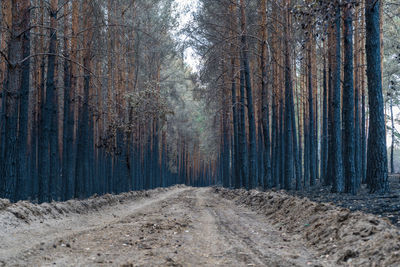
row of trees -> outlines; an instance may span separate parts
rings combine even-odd
[[[282,1],[222,0],[201,0],[196,18],[197,25],[189,30],[194,44],[204,63],[201,73],[202,82],[207,85],[201,92],[212,101],[207,104],[219,115],[215,130],[219,137],[219,154],[217,166],[220,181],[227,187],[266,188],[276,187],[297,190],[308,189],[318,183],[332,187],[333,192],[356,193],[362,183],[366,183],[372,192],[386,193],[389,189],[384,109],[382,86],[382,2],[373,0],[357,1],[344,0],[340,1],[286,0]]]
[[[193,98],[190,92],[196,84],[189,70],[183,63],[183,57],[170,29],[176,28],[177,17],[172,0],[145,0],[141,1],[123,0],[2,0],[1,5],[1,51],[0,82],[1,86],[0,141],[0,196],[11,200],[30,199],[42,202],[57,199],[83,198],[95,194],[146,189],[178,183],[194,183],[196,177],[201,176],[202,183],[212,183],[211,167],[191,152],[199,150],[199,135],[195,134],[205,123],[191,124],[187,113],[194,111],[184,106],[184,102]]]
[[[200,0],[193,22],[181,33],[191,36],[190,44],[203,57],[199,77],[194,76],[184,62],[183,48],[176,40],[179,17],[174,0],[29,0],[1,0],[0,63],[0,196],[14,200],[31,199],[41,202],[56,199],[84,198],[91,194],[146,189],[180,183],[201,186],[222,182],[225,187],[307,189],[319,183],[331,187],[334,192],[356,193],[362,183],[366,183],[372,192],[383,193],[389,191],[385,128],[387,119],[392,135],[391,159],[398,136],[393,111],[398,103],[398,39],[382,35],[382,30],[398,35],[398,5],[391,1],[357,0],[316,1],[312,0]],[[394,23],[382,23],[382,11]],[[383,86],[388,88],[385,103],[382,94]],[[382,49],[383,39],[387,49]]]
[[[400,165],[398,161],[399,156],[395,156],[399,151],[400,132],[398,126],[400,123],[399,111],[400,101],[400,92],[399,88],[400,84],[400,57],[399,53],[400,45],[400,5],[395,1],[390,1],[388,0],[384,2],[383,11],[384,18],[383,31],[384,50],[383,51],[383,82],[385,94],[385,108],[387,123],[388,134],[390,134],[390,147],[389,154],[390,158],[389,162],[390,170],[393,173],[400,172]]]

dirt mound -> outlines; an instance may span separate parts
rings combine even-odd
[[[232,190],[216,188],[215,192],[228,199],[234,200],[238,204],[246,205],[253,210],[263,214],[277,227],[293,235],[300,235],[306,240],[308,244],[319,252],[320,256],[334,261],[338,264],[357,266],[400,266],[400,231],[387,220],[376,216],[359,212],[352,212],[348,209],[336,207],[332,204],[317,203],[305,198],[292,197],[283,191],[275,192],[266,192],[239,190]]]
[[[331,202],[338,206],[349,209],[352,211],[360,211],[365,213],[374,214],[380,217],[386,217],[396,226],[400,228],[400,187],[399,178],[397,178],[393,175],[389,175],[390,192],[384,195],[376,194],[371,194],[369,188],[365,185],[361,185],[357,195],[348,194],[332,193],[330,187],[326,187],[319,185],[313,187],[312,190],[297,191],[293,190],[286,193],[301,198],[306,197],[311,200],[316,202],[327,203]]]
[[[2,229],[7,228],[15,228],[22,224],[30,224],[31,222],[38,221],[42,222],[48,219],[57,219],[70,214],[85,214],[93,211],[97,211],[106,206],[110,206],[126,202],[126,201],[143,198],[147,198],[160,193],[176,188],[183,187],[182,184],[168,188],[159,188],[147,191],[135,191],[124,193],[117,195],[108,194],[100,196],[96,195],[84,200],[77,200],[75,199],[64,202],[56,202],[36,204],[26,201],[20,201],[16,203],[10,203],[10,201],[6,199],[0,199],[0,226]]]

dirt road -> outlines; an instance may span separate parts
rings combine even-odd
[[[301,237],[289,235],[271,226],[264,217],[246,208],[235,205],[233,201],[225,199],[214,193],[212,189],[176,188],[145,199],[130,201],[84,215],[71,215],[66,218],[33,223],[27,226],[16,228],[0,235],[0,259],[2,264],[6,266],[20,265],[41,266],[183,266],[327,266],[332,264],[317,257],[313,249],[307,249]]]

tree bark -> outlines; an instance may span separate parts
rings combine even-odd
[[[353,14],[352,16],[353,9],[350,2],[348,0],[344,9],[344,59],[344,75],[343,98],[343,107],[342,111],[343,125],[343,149],[344,147],[343,155],[345,186],[345,192],[355,194],[357,193],[357,188],[355,172],[355,161],[354,126],[354,79],[353,75],[354,71],[353,66]]]
[[[322,136],[321,159],[321,177],[323,181],[324,182],[322,182],[324,186],[328,186],[329,184],[328,174],[327,170],[328,166],[328,90],[327,79],[326,62],[326,58],[324,55],[323,77],[323,113],[322,132]]]
[[[268,80],[267,74],[268,72],[268,67],[269,63],[267,63],[267,29],[266,25],[267,21],[266,14],[267,16],[266,0],[261,0],[260,8],[261,18],[261,54],[260,58],[261,78],[261,95],[262,107],[261,111],[264,143],[264,166],[264,177],[260,177],[263,179],[264,187],[267,188],[271,187],[271,166],[270,155],[271,147],[270,136],[269,103]]]
[[[244,0],[240,0],[241,24],[241,56],[243,64],[243,69],[246,87],[248,123],[249,137],[249,155],[248,159],[249,163],[248,168],[248,183],[247,188],[252,188],[256,186],[257,177],[256,176],[256,135],[254,113],[253,98],[252,91],[252,87],[250,73],[250,69],[248,57],[247,30],[246,16],[245,11],[245,5]]]
[[[29,192],[29,180],[30,176],[28,162],[28,132],[29,100],[30,78],[30,60],[26,60],[22,65],[21,76],[20,98],[19,109],[19,123],[18,127],[19,131],[18,140],[19,162],[19,172],[17,178],[15,197],[15,201],[28,198]],[[30,41],[30,30],[27,30],[22,34],[22,58],[26,58],[29,57],[31,48]],[[21,14],[22,16],[22,24],[24,28],[21,30],[26,30],[30,26],[30,19],[31,8],[30,1],[26,1]]]
[[[292,120],[294,119],[292,116],[292,110],[294,110],[293,103],[293,97],[292,78],[291,71],[292,73],[291,62],[291,53],[289,44],[290,42],[290,30],[291,22],[289,8],[290,10],[290,0],[287,0],[286,3],[285,20],[286,18],[285,27],[285,92],[285,111],[284,109],[285,117],[284,122],[285,132],[284,136],[285,144],[285,148],[284,152],[285,154],[285,158],[284,162],[285,170],[283,186],[286,190],[290,190],[294,175],[293,136],[294,132]]]
[[[333,76],[333,84],[332,107],[332,151],[328,153],[332,155],[332,175],[333,184],[332,191],[335,192],[340,193],[344,192],[343,168],[342,159],[342,144],[341,121],[341,79],[341,33],[341,17],[340,6],[338,6],[336,11],[335,28],[335,34],[336,38],[335,47],[334,63]]]
[[[381,0],[366,0],[365,12],[366,24],[366,51],[367,67],[368,89],[369,110],[370,117],[369,128],[367,162],[367,182],[371,192],[381,193],[385,193],[389,191],[387,158],[386,135],[382,89],[381,54],[380,16]]]
[[[22,88],[22,74],[23,70],[19,62],[23,59],[23,54],[28,50],[23,46],[27,44],[22,33],[29,27],[29,22],[30,2],[19,0],[13,0],[11,3],[11,36],[8,45],[8,69],[4,93],[4,144],[2,170],[2,179],[0,187],[0,196],[6,198],[13,200],[17,199],[15,195],[19,172],[19,163],[20,159],[19,152],[18,125],[19,118],[18,109],[20,98],[21,90],[26,90]]]

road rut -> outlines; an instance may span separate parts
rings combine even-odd
[[[62,220],[50,220],[43,223],[36,223],[0,237],[0,258],[3,265],[8,266],[28,265],[35,266],[206,266],[328,266],[332,264],[318,257],[316,252],[307,247],[300,236],[287,235],[283,231],[269,224],[265,217],[219,196],[209,188],[176,188],[148,199],[137,200],[106,208],[101,211],[83,215],[72,215]]]

